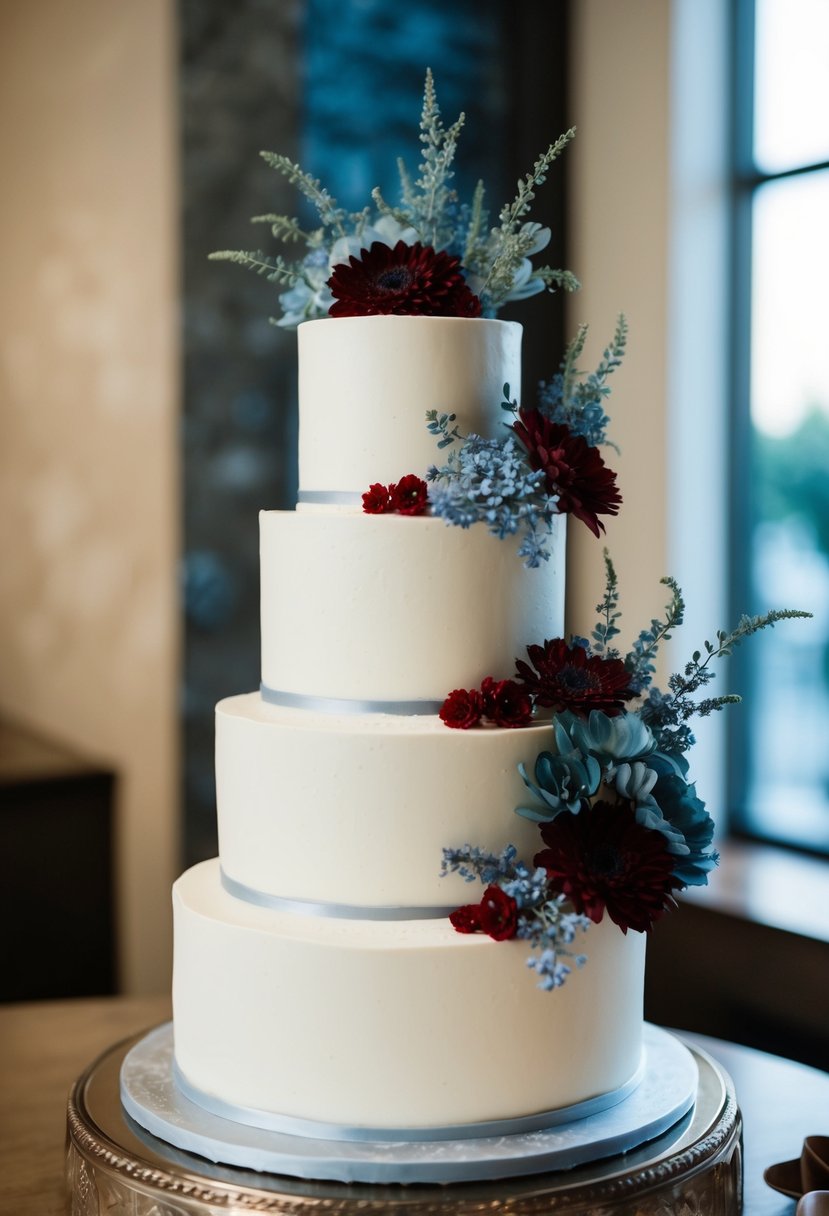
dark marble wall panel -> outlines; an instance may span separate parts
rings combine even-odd
[[[338,0],[308,0],[306,12],[304,121],[300,139],[304,163],[326,181],[343,204],[357,210],[369,202],[372,188],[379,185],[388,201],[397,201],[399,181],[396,164],[402,155],[414,176],[420,159],[419,123],[426,66],[432,68],[443,121],[448,127],[463,110],[467,120],[460,140],[455,179],[463,197],[469,197],[479,177],[489,186],[491,207],[500,208],[507,173],[503,153],[507,105],[507,80],[501,47],[503,0],[422,0],[400,5],[383,0],[366,0],[345,7]],[[344,7],[350,12],[347,22],[340,19]]]
[[[259,679],[258,570],[258,509],[291,505],[295,499],[295,336],[268,324],[275,289],[238,267],[206,261],[211,249],[256,247],[268,234],[248,221],[253,214],[293,209],[293,190],[258,157],[261,149],[276,149],[296,158],[301,96],[299,39],[302,13],[299,0],[180,0],[184,328],[184,540],[183,577],[186,620],[183,698],[185,795],[184,862],[215,854],[215,791],[213,767],[213,710],[220,697],[257,688]]]
[[[259,676],[258,509],[293,506],[296,489],[295,335],[268,324],[268,315],[278,312],[277,289],[241,268],[205,260],[212,249],[262,248],[277,252],[266,227],[249,225],[249,216],[271,211],[303,215],[301,199],[257,154],[262,148],[285,153],[323,181],[342,205],[357,210],[369,201],[371,187],[379,184],[390,201],[397,197],[396,156],[403,154],[413,172],[419,161],[418,125],[426,65],[434,72],[443,119],[448,125],[462,109],[468,116],[459,151],[457,184],[467,196],[480,176],[486,181],[493,215],[514,191],[515,180],[565,126],[566,0],[528,0],[510,7],[498,0],[406,0],[233,0],[180,0],[185,364],[183,581],[186,621],[184,688],[185,805],[184,862],[215,854],[215,788],[213,772],[213,708],[217,698],[257,687]],[[510,315],[525,322],[525,383],[552,371],[548,349],[560,349],[561,311],[554,298],[513,307]],[[564,169],[544,188],[535,217],[554,227],[554,240],[546,260],[564,264]]]

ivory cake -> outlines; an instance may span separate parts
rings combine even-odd
[[[525,791],[516,766],[538,754],[546,726],[447,731],[437,712],[450,690],[512,668],[530,639],[563,636],[564,518],[556,520],[549,561],[527,570],[511,543],[497,543],[482,524],[457,529],[436,518],[362,514],[358,497],[372,482],[424,471],[436,459],[435,442],[422,421],[428,408],[454,413],[462,432],[496,433],[503,385],[519,392],[520,327],[514,323],[466,318],[380,316],[307,322],[299,327],[300,510],[261,514],[262,690],[227,699],[217,706],[216,759],[220,858],[189,870],[175,885],[174,1029],[176,1065],[187,1092],[206,1105],[239,1110],[242,1119],[288,1128],[424,1129],[516,1118],[567,1107],[623,1087],[638,1071],[641,1053],[644,934],[622,932],[607,918],[589,931],[589,961],[557,992],[541,992],[527,968],[527,942],[456,933],[446,913],[468,898],[468,887],[456,874],[440,879],[441,849],[473,842],[497,850],[509,839],[532,857],[538,829],[511,813]]]

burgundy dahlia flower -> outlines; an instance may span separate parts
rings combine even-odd
[[[363,513],[376,514],[388,513],[393,510],[391,497],[390,488],[380,483],[374,483],[370,485],[369,490],[362,495]]]
[[[336,300],[328,312],[333,317],[376,315],[380,314],[479,317],[481,313],[481,302],[465,283],[458,258],[417,243],[410,245],[401,240],[392,248],[381,242],[372,242],[370,249],[362,249],[359,257],[350,256],[348,264],[337,265],[327,284]]]
[[[616,804],[600,800],[575,814],[564,811],[541,827],[541,835],[547,847],[536,855],[534,862],[546,870],[551,889],[569,899],[577,912],[586,915],[597,924],[605,912],[623,930],[647,931],[661,914],[673,905],[671,892],[681,885],[671,873],[676,859],[668,852],[666,839],[662,834],[637,824],[633,805],[627,802]]]
[[[439,716],[446,726],[457,729],[468,729],[477,725],[482,716],[483,704],[480,693],[476,690],[455,689],[447,696],[439,712]]]
[[[391,509],[404,515],[415,516],[425,513],[428,507],[428,491],[427,482],[414,474],[410,474],[403,477],[398,483],[390,485],[388,489],[391,503]]]
[[[605,526],[597,517],[601,514],[617,515],[622,499],[616,483],[616,474],[606,466],[597,448],[589,446],[583,436],[574,435],[566,425],[554,423],[537,410],[521,408],[512,429],[527,450],[530,465],[533,470],[543,469],[545,476],[545,487],[548,493],[558,495],[558,507],[563,512],[572,514],[584,522],[597,537]]]
[[[496,885],[490,885],[486,889],[479,904],[463,906],[449,915],[450,922],[458,932],[467,933],[482,931],[496,941],[508,940],[515,936],[518,925],[518,908],[515,900]]]
[[[483,714],[496,725],[502,727],[523,727],[531,722],[533,710],[533,700],[528,691],[514,680],[495,681],[492,677],[486,677],[481,686],[481,693],[483,705]]]
[[[581,715],[597,709],[613,717],[624,708],[624,702],[636,695],[629,685],[630,678],[622,660],[589,655],[584,646],[570,645],[562,639],[546,640],[543,645],[529,645],[527,651],[532,666],[521,660],[517,660],[517,678],[526,691],[535,696],[537,703],[560,712],[568,709]]]

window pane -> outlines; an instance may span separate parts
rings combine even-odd
[[[761,171],[772,172],[829,159],[829,71],[826,64],[829,51],[829,2],[825,0],[757,0],[755,34],[755,160]]]
[[[829,172],[820,172],[767,185],[756,192],[754,211],[751,396],[753,437],[752,484],[756,504],[751,551],[754,611],[783,605],[813,610],[815,621],[780,625],[752,641],[751,750],[747,812],[756,831],[829,851],[829,748],[825,745],[829,718],[829,362],[826,358],[827,311],[825,285],[829,271],[829,245],[823,236],[829,200]]]

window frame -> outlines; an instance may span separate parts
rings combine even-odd
[[[829,160],[805,162],[786,169],[771,171],[760,169],[754,155],[756,0],[736,0],[731,15],[732,100],[730,142],[729,285],[730,344],[729,383],[732,406],[730,413],[728,475],[731,489],[728,531],[729,566],[727,595],[732,620],[753,603],[752,568],[752,534],[757,515],[757,497],[750,477],[753,436],[751,405],[753,210],[758,191],[768,184],[829,169]],[[728,715],[726,734],[729,758],[725,773],[729,826],[731,835],[826,857],[826,850],[810,847],[796,836],[763,832],[754,819],[745,776],[752,758],[751,719],[747,713]],[[750,647],[736,650],[732,661],[737,684],[747,699],[756,693],[753,658]]]

